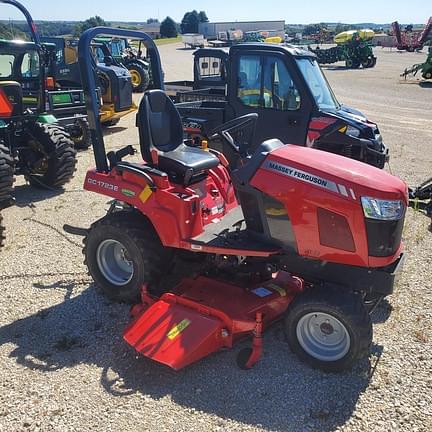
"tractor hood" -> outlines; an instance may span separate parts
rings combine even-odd
[[[345,198],[358,200],[362,196],[370,196],[385,199],[402,199],[407,206],[407,185],[400,179],[385,171],[364,163],[338,155],[314,149],[291,145],[286,145],[272,152],[263,165],[265,169],[323,188],[328,191],[332,191]],[[352,189],[355,194],[348,196],[343,192]],[[344,185],[343,189],[338,185]]]

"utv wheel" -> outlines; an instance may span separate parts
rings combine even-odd
[[[14,172],[14,162],[13,158],[10,154],[8,148],[0,144],[0,209],[6,208],[13,204],[13,194]]]
[[[428,72],[424,73],[423,77],[426,79],[432,79],[432,72]]]
[[[87,150],[91,145],[91,136],[89,124],[87,120],[83,119],[78,119],[75,123],[76,132],[71,133],[71,138],[73,142],[76,149]]]
[[[148,284],[149,288],[156,287],[163,274],[169,269],[172,255],[170,250],[163,246],[150,223],[140,214],[127,211],[121,211],[106,216],[93,224],[87,236],[84,240],[84,247],[85,263],[98,288],[111,300],[122,302],[133,303],[139,300],[142,286]]]
[[[348,369],[358,360],[368,355],[372,337],[372,324],[368,313],[359,294],[343,292],[330,288],[310,288],[296,299],[288,309],[284,324],[286,337],[293,352],[313,367],[329,372],[338,372]]]
[[[42,188],[59,188],[71,180],[76,169],[76,151],[74,148],[74,143],[64,129],[54,124],[49,124],[35,123],[28,135],[29,135],[29,148],[26,152],[26,159],[28,172],[26,175],[27,180],[34,186]]]
[[[127,68],[131,76],[132,82],[133,91],[138,92],[143,92],[147,89],[150,80],[148,72],[143,65],[134,62],[127,64]]]

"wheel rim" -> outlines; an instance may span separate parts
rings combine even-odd
[[[141,83],[141,76],[139,72],[136,70],[133,69],[129,70],[133,87],[138,87]]]
[[[345,356],[349,350],[350,346],[350,336],[345,326],[335,317],[326,313],[320,312],[314,312],[304,315],[298,322],[296,331],[298,342],[305,352],[317,359],[323,361],[335,361],[339,360]]]
[[[113,239],[107,239],[98,246],[96,254],[97,262],[100,271],[105,278],[112,284],[118,286],[123,286],[130,282],[134,273],[133,262],[128,258],[127,251],[123,244]]]

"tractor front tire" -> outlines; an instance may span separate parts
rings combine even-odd
[[[285,333],[291,350],[300,358],[313,367],[328,372],[340,372],[351,368],[356,361],[368,355],[372,339],[372,326],[369,314],[363,304],[362,295],[355,293],[342,291],[331,287],[310,288],[295,299],[288,308],[284,324]]]
[[[132,63],[127,64],[127,68],[131,74],[133,91],[138,92],[144,92],[147,88],[149,84],[150,80],[148,71],[146,70],[144,66],[139,63],[135,62],[130,62]]]
[[[107,215],[93,224],[84,240],[83,252],[85,256],[85,263],[98,289],[111,300],[119,302],[132,303],[139,301],[141,289],[146,284],[150,290],[157,287],[158,283],[170,267],[172,256],[171,250],[163,246],[149,221],[137,212],[125,211],[119,211]]]
[[[77,134],[71,134],[71,138],[74,143],[74,147],[77,149],[84,150],[88,149],[91,145],[91,134],[89,124],[87,120],[81,118],[76,120],[75,124],[75,128],[79,131]]]
[[[32,163],[28,164],[26,178],[32,186],[42,188],[60,188],[72,179],[76,168],[76,152],[73,141],[63,128],[54,124],[35,123],[29,133],[30,147],[29,151],[33,153],[32,158]]]
[[[13,158],[10,154],[8,148],[0,144],[0,209],[6,208],[13,204],[13,184],[15,180],[14,177],[14,162]]]

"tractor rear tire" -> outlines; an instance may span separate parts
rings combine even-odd
[[[148,72],[142,64],[136,62],[132,62],[127,64],[127,68],[131,74],[133,91],[136,92],[144,92],[149,85],[150,79]]]
[[[36,153],[37,158],[36,162],[30,164],[26,177],[30,184],[36,187],[43,188],[60,188],[72,179],[76,168],[76,152],[73,141],[63,128],[54,124],[35,123],[28,135],[30,141],[32,156]]]
[[[5,234],[5,228],[3,224],[3,217],[0,212],[0,247],[1,249],[4,245],[5,239],[6,239]]]
[[[87,120],[83,119],[77,119],[75,122],[76,126],[79,130],[79,134],[77,136],[71,135],[71,138],[74,143],[74,147],[77,149],[84,150],[88,149],[91,145],[92,141],[91,140],[91,134],[89,124]]]
[[[14,177],[14,160],[10,153],[8,148],[0,144],[0,209],[3,209],[13,204],[13,184],[15,180]]]
[[[328,372],[340,372],[351,368],[356,361],[368,355],[372,339],[372,326],[370,317],[363,303],[361,294],[343,291],[330,287],[322,287],[318,288],[311,288],[298,296],[290,305],[287,311],[284,326],[285,333],[291,350],[300,358],[313,367]]]
[[[132,303],[139,301],[142,287],[146,284],[149,289],[156,288],[163,275],[167,273],[173,256],[172,250],[163,246],[152,225],[144,216],[137,212],[124,211],[109,214],[93,224],[84,240],[83,252],[85,256],[85,263],[97,286],[108,299],[119,302]]]

